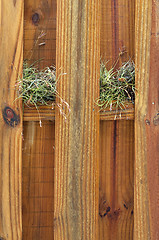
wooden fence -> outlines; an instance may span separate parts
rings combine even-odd
[[[0,0],[0,75],[1,87],[0,91],[1,103],[0,134],[1,157],[0,198],[0,239],[17,240],[53,239],[58,240],[66,239],[75,240],[81,239],[140,240],[150,239],[155,240],[159,239],[158,220],[159,213],[158,200],[158,158],[159,154],[158,141],[159,106],[158,95],[158,81],[159,75],[158,66],[159,44],[157,23],[159,6],[158,1],[143,0],[139,1],[113,0],[72,1],[66,0],[23,0],[13,0],[9,2],[5,0]],[[39,69],[55,64],[57,69],[57,76],[62,72],[68,73],[60,77],[58,90],[62,98],[69,103],[71,112],[64,108],[67,117],[66,121],[59,111],[45,106],[40,107],[40,115],[43,123],[40,128],[38,110],[26,107],[23,112],[21,101],[14,101],[16,97],[15,84],[18,77],[22,72],[23,59],[27,59],[31,62],[38,60]],[[135,59],[136,73],[137,97],[135,107],[135,114],[133,107],[121,112],[121,116],[115,116],[115,112],[106,112],[99,114],[98,109],[94,108],[94,99],[98,96],[99,88],[99,71],[100,57],[109,60],[109,67],[119,58],[118,65],[130,58]]]

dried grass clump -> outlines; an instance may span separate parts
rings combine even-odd
[[[24,104],[29,106],[34,105],[38,110],[38,105],[50,105],[54,102],[56,97],[59,97],[61,103],[57,103],[57,106],[62,114],[65,115],[63,109],[66,108],[70,111],[68,103],[63,100],[59,95],[56,89],[57,80],[56,77],[56,71],[55,67],[48,67],[43,70],[38,70],[33,63],[33,65],[28,65],[28,63],[24,62],[23,67],[23,77],[18,80],[16,86],[17,86],[19,95],[18,98],[22,98]],[[114,67],[107,71],[106,65],[102,61],[100,68],[100,97],[96,101],[96,103],[99,107],[101,111],[107,108],[111,110],[115,108],[116,110],[125,108],[125,103],[129,102],[134,103],[135,97],[135,66],[133,61],[129,61],[122,64],[120,68],[114,71]]]
[[[54,101],[57,94],[56,87],[56,71],[55,67],[48,67],[43,70],[39,71],[34,65],[28,65],[28,63],[24,62],[23,67],[23,77],[19,79],[18,78],[17,85],[19,94],[18,98],[22,98],[25,105],[35,105],[37,108],[37,105],[48,105],[49,103]]]
[[[115,70],[114,71],[114,67],[109,70],[107,70],[106,65],[102,61],[101,65],[100,70],[100,97],[96,100],[96,104],[100,107],[100,110],[103,110],[109,107],[110,111],[114,106],[116,110],[125,108],[125,102],[130,102],[134,103],[135,97],[135,66],[133,61],[129,61],[124,63],[123,64],[119,69]]]

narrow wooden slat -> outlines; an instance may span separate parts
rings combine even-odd
[[[116,65],[117,67],[122,64],[122,62],[126,61],[130,58],[134,61],[134,47],[135,41],[134,43],[135,37],[134,33],[135,31],[135,16],[134,18],[135,10],[135,0],[113,0],[115,1],[110,0],[104,1],[106,0],[101,0],[101,44],[100,42],[101,57],[103,60],[108,61],[107,66],[110,67],[119,59],[119,64]]]
[[[59,79],[58,91],[63,100],[58,103],[62,105],[61,114],[58,108],[56,112],[55,129],[55,172],[54,225],[54,236],[56,240],[69,239],[83,239],[92,240],[98,237],[97,233],[98,223],[97,219],[98,203],[98,166],[97,162],[98,158],[98,136],[99,132],[98,127],[98,113],[94,110],[94,100],[98,96],[99,82],[99,65],[100,60],[99,49],[99,10],[100,2],[97,0],[90,1],[68,0],[59,0],[57,3],[57,64],[57,73],[68,73]],[[69,105],[69,110],[66,106],[63,101],[66,101]]]
[[[55,119],[55,111],[52,106],[39,106],[37,111],[36,107],[25,107],[24,110],[23,117],[23,121],[38,121],[43,120],[41,121],[47,120],[54,121]],[[123,109],[116,111],[117,110],[112,110],[110,111],[109,109],[100,112],[100,120],[108,120],[106,121],[113,120],[133,120],[134,118],[134,106],[130,105],[129,107],[128,105],[128,109]]]
[[[25,106],[23,116],[23,121],[38,121],[42,120],[40,121],[49,120],[54,121],[55,119],[55,108],[54,110],[52,106],[38,106],[38,110],[36,107],[29,107]]]
[[[102,121],[100,124],[100,165],[99,197],[99,240],[114,240],[116,239],[121,240],[125,239],[133,240],[133,206],[134,186],[133,188],[134,172],[134,121]]]
[[[22,72],[23,48],[23,1],[19,0],[14,0],[10,1],[0,0],[0,82],[1,86],[0,91],[0,165],[1,172],[0,177],[0,239],[5,240],[18,240],[22,239],[22,222],[21,189],[21,185],[22,179],[21,175],[22,157],[22,109],[20,101],[14,101],[17,97],[15,89],[15,85],[17,78]]]
[[[99,207],[100,211],[99,218],[99,239],[103,240],[133,239],[133,175],[134,153],[134,134],[133,136],[134,126],[133,121],[129,121],[134,119],[134,110],[129,108],[121,112],[121,122],[120,119],[120,112],[116,117],[114,112],[102,112],[100,118],[102,120],[109,120],[107,121],[102,121],[100,131],[100,169],[99,173],[100,177],[100,184]],[[116,67],[120,66],[122,62],[126,61],[130,58],[134,60],[135,51],[134,47],[135,31],[135,0],[117,0],[113,1],[109,0],[101,0],[101,37],[100,44],[101,58],[108,61],[107,68],[111,67],[118,60]],[[108,121],[116,119],[118,121]],[[127,119],[128,121],[122,121]]]
[[[154,240],[159,239],[159,185],[159,149],[158,145],[159,139],[159,120],[158,116],[159,110],[159,81],[158,83],[159,75],[159,64],[158,60],[159,52],[159,27],[158,23],[159,13],[159,1],[142,1],[136,1],[136,73],[137,87],[139,90],[136,101],[135,122],[135,143],[136,149],[135,172],[135,225],[134,238],[135,240],[146,239]]]
[[[42,127],[40,127],[38,122],[31,121],[33,122],[24,122],[23,150],[23,199],[22,197],[23,205],[23,240],[36,240],[38,239],[43,240],[47,239],[49,240],[53,240],[54,231],[53,226],[54,197],[54,160],[55,138],[54,140],[55,123],[48,121],[42,122]]]
[[[106,121],[115,120],[134,120],[134,109],[127,109],[125,110],[118,110],[117,112],[115,111],[105,111],[100,113],[100,120]]]
[[[25,20],[24,23],[24,59],[26,59],[33,64],[35,61],[37,66],[42,69],[46,67],[46,66],[51,67],[49,66],[55,65],[56,61],[56,0],[47,0],[49,1],[41,0],[25,0],[24,9]]]
[[[55,129],[53,120],[55,116],[52,106],[50,107],[41,106],[38,113],[37,108],[25,108],[23,117],[24,125],[23,158],[23,192],[22,196],[23,210],[23,240],[38,240],[36,239],[45,240],[43,239],[53,240],[53,219],[54,215],[53,211],[54,201],[54,181],[54,133]],[[51,65],[55,64],[56,54],[56,0],[25,0],[24,13],[24,59],[31,60],[28,62],[33,62],[37,61],[36,65],[41,69]],[[40,119],[43,123],[39,124]]]
[[[116,108],[114,105],[110,111],[110,108],[106,108],[106,109],[100,112],[100,120],[106,120],[104,121],[108,120],[106,121],[113,120],[133,120],[134,118],[134,104],[133,104],[129,102],[125,102],[124,105],[123,109],[116,109]]]

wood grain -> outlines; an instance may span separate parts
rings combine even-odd
[[[159,169],[158,160],[159,162],[159,146],[158,148],[159,136],[158,116],[159,110],[159,85],[158,81],[159,77],[159,65],[158,61],[159,51],[159,27],[158,23],[159,13],[159,1],[141,1],[136,3],[136,70],[137,87],[139,91],[136,101],[135,120],[135,143],[136,149],[135,172],[135,224],[134,239],[138,240],[143,239],[149,239],[154,240],[159,239],[159,231],[158,227],[159,223]]]
[[[38,121],[43,120],[41,121],[47,120],[54,121],[55,119],[55,109],[54,109],[51,104],[50,106],[39,106],[37,111],[36,107],[31,107],[25,106],[24,108],[23,117],[23,121]],[[109,110],[111,109],[106,109],[105,111],[101,111],[100,114],[100,120],[106,121],[113,120],[134,120],[134,105],[132,104],[131,106],[131,104],[125,109],[121,109],[117,111],[112,109],[112,111]]]
[[[54,235],[53,222],[54,200],[54,164],[55,134],[54,135],[55,127],[55,123],[48,121],[42,122],[42,127],[40,127],[39,123],[34,121],[30,122],[24,122],[23,160],[23,212],[23,240],[34,240],[38,239],[43,240],[47,239],[52,240]]]
[[[25,106],[24,108],[23,117],[23,121],[39,121],[41,120],[42,122],[46,120],[54,121],[55,119],[55,110],[52,105],[48,106],[38,106],[38,111],[37,108],[32,106],[32,107]]]
[[[134,109],[132,108],[133,109],[129,109],[114,111],[106,111],[100,112],[100,120],[106,121],[115,120],[134,120]]]
[[[125,102],[124,105],[124,109],[116,109],[116,108],[114,105],[110,111],[110,108],[107,108],[100,112],[100,120],[108,121],[111,120],[133,120],[134,118],[134,104],[133,104],[129,102]]]
[[[49,1],[41,0],[25,0],[24,9],[24,18],[25,16],[24,23],[24,59],[27,59],[30,63],[34,63],[35,62],[38,67],[42,69],[46,67],[46,66],[50,66],[55,65],[56,61],[56,0],[47,0]]]
[[[132,239],[133,225],[133,192],[132,180],[133,178],[133,140],[133,122],[122,123],[124,124],[114,122],[112,127],[110,128],[112,132],[107,134],[106,136],[102,134],[103,144],[108,141],[111,145],[111,149],[115,149],[116,153],[116,157],[118,164],[118,174],[111,169],[115,167],[111,162],[111,168],[104,168],[105,161],[112,161],[113,157],[108,155],[108,157],[102,157],[101,160],[100,185],[100,191],[107,191],[111,188],[107,195],[108,200],[110,197],[112,206],[115,200],[115,207],[111,208],[110,219],[112,220],[105,220],[106,217],[99,216],[99,239],[128,239]],[[134,1],[102,1],[101,9],[102,13],[101,30],[101,54],[106,60],[110,60],[111,65],[123,50],[119,62],[124,61],[133,56],[134,50]],[[44,63],[40,63],[38,67],[43,67],[49,63],[54,55],[55,41],[51,37],[55,38],[55,33],[52,29],[51,33],[48,28],[45,29],[46,18],[51,15],[42,14],[39,10],[41,7],[40,1],[32,2],[27,0],[25,10],[25,14],[27,18],[25,21],[25,58],[27,58],[29,53],[32,61],[42,58],[47,55],[45,58]],[[59,239],[64,238],[69,238],[73,231],[72,229],[66,234],[68,227],[65,223],[68,222],[71,216],[68,215],[71,209],[69,209],[65,215],[65,208],[70,202],[64,197],[68,192],[70,185],[68,186],[66,175],[62,175],[68,166],[65,159],[68,159],[69,154],[66,149],[70,144],[66,138],[71,133],[67,131],[70,127],[69,111],[66,107],[62,113],[66,113],[66,123],[64,119],[58,120],[60,134],[58,135],[60,143],[60,146],[56,144],[60,163],[57,174],[59,176],[57,184],[62,185],[63,192],[60,186],[58,189],[60,197],[57,201],[59,205],[57,206],[58,210],[54,213],[59,212],[58,218],[55,218],[55,230]],[[58,27],[62,20],[66,23],[59,30],[61,43],[60,47],[57,48],[58,56],[58,69],[60,73],[67,73],[68,77],[67,76],[60,78],[60,82],[65,81],[67,86],[60,84],[59,88],[63,95],[63,99],[70,103],[69,95],[71,90],[69,89],[70,66],[73,60],[72,56],[76,52],[73,47],[71,51],[71,43],[68,41],[64,42],[66,39],[66,35],[71,40],[71,33],[72,29],[67,27],[68,22],[71,18],[70,13],[70,9],[71,5],[60,5],[62,2],[57,3],[61,6],[61,10],[63,14],[59,15],[58,22],[59,20]],[[42,237],[40,227],[34,231],[33,228],[29,228],[29,224],[33,222],[28,220],[29,213],[31,204],[28,197],[28,202],[23,200],[25,207],[23,213],[23,220],[27,227],[25,229],[26,237],[34,239]],[[39,121],[39,117],[37,113],[27,110],[24,114],[24,121]],[[43,29],[47,32],[48,39],[51,39],[49,48],[47,48],[48,44],[42,45],[44,37],[40,38],[40,42],[35,42]],[[106,184],[104,176],[108,171],[108,176],[112,170],[112,178],[117,175],[116,183],[111,187]],[[105,123],[109,125],[109,120],[115,118],[116,114],[111,112],[106,113],[101,113],[101,120],[108,120],[108,122],[101,123],[104,130]],[[36,214],[32,214],[31,219],[35,218],[34,226],[42,226],[42,222],[40,213]],[[34,25],[32,21],[32,17],[36,12],[41,16],[47,16]],[[53,119],[53,114],[50,116],[49,112],[42,109],[41,115],[43,120]],[[78,233],[84,229],[85,231],[84,237],[90,239],[90,235],[87,234],[84,225],[82,230],[76,227],[74,227],[77,233],[74,238],[76,239]],[[122,113],[122,119],[128,117],[133,119],[133,111],[126,112]],[[36,125],[32,123],[27,123],[27,128],[32,130],[34,132],[39,123]],[[30,174],[30,178],[34,178],[35,172],[34,174],[29,165],[25,175]],[[111,144],[111,137],[114,132],[115,123],[117,127],[117,135]],[[86,178],[85,173],[87,172],[86,163],[83,163],[84,169],[83,179],[86,182],[90,175]],[[119,188],[119,192],[114,201],[113,199],[113,193]],[[88,189],[83,191],[85,194],[90,195],[90,188],[88,184]],[[100,212],[103,205],[102,199],[103,195],[100,195]],[[78,75],[77,79],[72,78],[72,82],[79,82],[81,78]],[[75,137],[77,134],[77,130],[72,133],[72,140],[75,141]],[[31,193],[38,192],[37,184],[32,191]],[[86,141],[89,141],[88,136],[89,128],[85,135]],[[76,66],[74,64],[75,69],[82,68],[80,64]],[[85,213],[83,219],[92,216]],[[44,53],[41,47],[45,47],[46,51],[45,55],[43,56]],[[52,239],[52,229],[51,232],[47,237]],[[131,139],[127,140],[126,130]],[[39,158],[37,156],[34,163],[39,162]],[[122,149],[119,154],[119,144],[123,144],[120,148]],[[105,145],[101,151],[104,156]],[[79,207],[75,205],[74,209],[78,208],[79,210],[81,205],[79,203]],[[82,129],[87,129],[87,120],[85,117],[86,127]],[[81,187],[86,188],[87,184],[84,183]],[[48,215],[43,216],[47,222]],[[80,218],[80,213],[79,216],[74,216],[75,219]],[[42,120],[42,127],[45,128],[45,125]],[[35,146],[38,150],[38,140]],[[116,141],[122,141],[119,143],[115,145]],[[49,171],[48,178],[52,176]],[[121,212],[118,211],[119,206],[121,207]],[[77,191],[76,184],[73,188]],[[88,150],[85,144],[85,152]],[[121,186],[121,178],[124,183]],[[79,202],[79,198],[77,196],[77,203]],[[74,35],[73,39],[76,40],[76,36]],[[124,174],[121,173],[121,168],[124,172]],[[44,13],[46,9],[42,7]],[[80,102],[76,102],[79,107]],[[32,161],[30,156],[28,161]],[[26,177],[26,182],[30,179]],[[75,197],[71,198],[75,202]],[[76,121],[74,121],[72,124],[75,125]],[[115,218],[114,216],[119,215],[119,217]],[[80,111],[77,115],[77,118],[80,114]],[[74,171],[75,175],[78,171]],[[41,186],[43,194],[43,186]],[[85,198],[84,196],[83,196],[83,203]],[[95,209],[99,209],[97,205]],[[74,222],[73,226],[78,222]],[[62,140],[62,135],[65,138]],[[118,114],[117,118],[121,116]],[[49,200],[52,201],[53,197]],[[92,75],[92,69],[90,71]],[[80,152],[81,147],[78,151]],[[128,173],[130,170],[131,174]],[[74,69],[72,75],[75,71]],[[125,190],[130,185],[127,190]],[[126,203],[124,202],[126,198]],[[115,209],[113,213],[113,208]]]
[[[59,0],[57,3],[57,50],[56,54],[57,58],[57,73],[68,73],[61,77],[58,86],[59,95],[69,104],[70,112],[66,107],[60,115],[57,108],[55,123],[55,173],[54,224],[54,236],[56,240],[69,239],[92,239],[97,239],[97,234],[98,222],[97,218],[98,204],[98,166],[97,162],[98,158],[98,136],[99,132],[98,127],[98,113],[93,111],[94,105],[94,99],[98,96],[99,82],[100,51],[99,46],[99,9],[100,3],[98,0],[88,1],[79,1]],[[66,118],[64,116],[65,112]]]
[[[23,48],[23,1],[19,0],[15,1],[14,0],[10,1],[0,0],[0,81],[1,85],[0,92],[0,167],[1,171],[0,178],[0,239],[16,240],[20,240],[22,236],[22,224],[21,191],[21,184],[22,178],[21,174],[22,158],[22,110],[20,101],[14,101],[16,97],[15,85],[17,78],[22,72]]]
[[[133,206],[134,186],[133,185],[134,175],[134,121],[119,120],[121,121],[104,121],[100,122],[100,165],[99,198],[99,240],[105,240],[103,239],[114,240],[116,239],[121,240],[126,239],[133,240]]]
[[[23,117],[24,123],[23,159],[23,192],[22,196],[23,210],[23,240],[34,240],[38,239],[42,240],[44,239],[53,240],[53,219],[54,215],[53,211],[54,199],[54,185],[53,181],[54,177],[54,173],[53,169],[54,165],[54,132],[55,130],[53,121],[55,117],[54,111],[50,108],[44,106],[40,106],[39,114],[35,108],[25,108]],[[36,65],[41,69],[51,65],[55,64],[56,54],[56,0],[40,1],[42,0],[25,0],[24,15],[24,59],[28,59],[30,63],[37,61]],[[42,126],[40,129],[40,118],[42,121]]]
[[[126,121],[120,120],[120,113],[116,118],[117,121],[109,121],[115,119],[115,113],[113,117],[113,112],[109,112],[109,114],[106,113],[104,120],[108,119],[108,121],[101,121],[100,124],[100,172],[99,170],[100,178],[99,211],[99,239],[117,240],[120,239],[133,239],[133,185],[134,163],[134,126],[133,121]],[[101,3],[101,39],[100,43],[101,57],[103,60],[108,61],[108,67],[112,67],[113,63],[117,63],[116,67],[117,67],[130,58],[134,60],[135,51],[134,47],[135,33],[135,0],[127,1],[126,0],[106,1],[102,0]],[[130,120],[133,120],[132,113],[133,115],[132,109],[128,109],[121,114],[121,119],[126,119],[130,117]],[[105,112],[101,114],[101,120],[103,120],[102,116]]]
[[[101,39],[100,44],[101,58],[105,61],[109,61],[107,64],[108,68],[112,67],[112,65],[119,59],[119,63],[118,61],[117,67],[122,64],[122,62],[126,61],[130,58],[134,60],[134,47],[135,33],[134,35],[135,29],[135,20],[134,16],[135,12],[135,0],[113,0],[115,1],[110,0],[104,1],[106,0],[101,0]]]

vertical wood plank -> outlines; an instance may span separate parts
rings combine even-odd
[[[133,182],[134,166],[133,168],[134,160],[134,126],[133,121],[109,121],[103,122],[102,120],[100,128],[100,167],[99,173],[100,177],[99,188],[100,192],[99,197],[99,240],[110,239],[116,240],[119,239],[133,239]],[[113,1],[109,0],[105,1],[101,0],[101,35],[100,44],[101,58],[108,61],[107,67],[112,67],[119,57],[119,61],[116,67],[117,67],[130,58],[134,59],[135,51],[134,47],[135,39],[135,0],[117,0]]]
[[[101,0],[101,24],[100,22],[101,28],[101,40],[100,42],[101,58],[106,61],[110,61],[107,64],[108,67],[112,67],[119,57],[119,66],[123,62],[128,60],[131,57],[134,61],[134,56],[135,24],[135,0],[113,0],[115,1],[110,0],[104,1],[106,0]]]
[[[54,150],[55,124],[54,122],[46,121],[42,123],[42,127],[39,126],[39,122],[24,122],[24,130],[23,153],[23,196],[22,200],[23,204],[23,240],[38,240],[36,239],[45,240],[53,240],[54,231],[53,224],[54,198]]]
[[[35,240],[37,239],[44,240],[42,239],[53,240],[54,236],[53,222],[54,212],[53,214],[54,202],[54,181],[53,183],[54,175],[54,138],[55,132],[54,122],[42,120],[42,127],[40,128],[39,122],[32,115],[32,121],[28,122],[24,122],[23,160],[23,189],[22,193],[23,213],[23,240]],[[36,66],[42,69],[48,66],[55,65],[56,61],[56,0],[25,0],[24,11],[24,59],[28,59],[30,63],[36,62]],[[38,112],[37,114],[39,119]]]
[[[119,121],[101,121],[100,126],[100,162],[99,167],[100,171],[99,192],[99,238],[101,240],[107,239],[110,240],[114,240],[133,239],[133,211],[134,183],[133,185],[134,177],[134,121],[121,120]]]
[[[159,228],[158,230],[159,221],[159,167],[158,163],[159,159],[159,149],[158,145],[159,139],[159,120],[158,116],[159,112],[159,81],[158,83],[159,75],[159,64],[158,60],[159,52],[159,26],[158,22],[159,14],[159,1],[140,1],[136,1],[136,77],[138,93],[136,101],[135,130],[136,162],[135,160],[135,224],[134,239],[138,240],[143,239],[150,239],[154,240],[159,239]]]
[[[49,1],[41,0],[25,0],[24,9],[24,59],[26,59],[32,63],[36,62],[36,66],[37,65],[42,69],[46,67],[47,66],[51,66],[56,64],[56,0],[47,0]]]
[[[0,239],[17,240],[22,239],[22,222],[21,199],[21,184],[22,180],[21,173],[22,129],[22,118],[21,103],[18,101],[14,101],[17,96],[16,94],[15,87],[16,80],[22,72],[23,48],[23,1],[19,0],[14,0],[10,1],[0,0],[0,82],[1,86],[0,91],[0,165],[1,172],[0,177]]]
[[[96,0],[91,1],[67,0],[61,0],[57,2],[57,50],[56,54],[57,58],[57,66],[58,77],[60,73],[67,73],[59,78],[58,90],[61,97],[69,104],[70,114],[63,101],[58,98],[59,104],[62,104],[62,111],[61,115],[58,108],[56,112],[55,129],[55,196],[54,200],[55,204],[54,215],[54,235],[55,239],[77,239],[85,239],[92,240],[98,238],[97,232],[98,224],[97,218],[98,204],[98,150],[99,118],[96,109],[94,112],[94,99],[98,96],[99,86],[99,64],[100,60],[99,49],[99,38],[100,34],[99,29],[99,13],[100,1]]]

